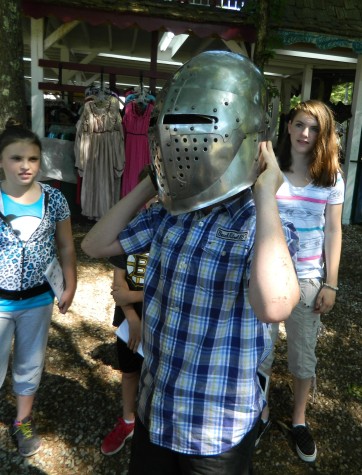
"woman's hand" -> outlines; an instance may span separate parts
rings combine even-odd
[[[327,287],[321,287],[321,288],[316,299],[314,309],[314,313],[318,313],[319,314],[323,313],[326,314],[330,312],[333,308],[335,303],[336,297],[336,291]]]
[[[65,314],[71,305],[74,297],[75,292],[75,288],[74,290],[70,289],[69,290],[65,289],[62,294],[59,303],[58,301],[58,306],[60,313]]]

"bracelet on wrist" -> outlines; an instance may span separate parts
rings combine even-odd
[[[337,292],[340,289],[336,286],[334,286],[327,283],[323,283],[323,287],[324,287],[328,288]]]

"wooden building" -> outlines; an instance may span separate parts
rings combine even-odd
[[[95,82],[110,84],[122,91],[128,87],[141,83],[156,93],[180,65],[199,52],[214,49],[229,50],[243,54],[253,59],[256,38],[255,1],[207,0],[160,0],[156,1],[92,0],[23,0],[25,63],[26,74],[31,80],[32,126],[40,135],[44,134],[44,91],[55,91],[64,95],[82,93],[86,87]],[[343,223],[353,222],[359,194],[359,164],[362,154],[361,140],[362,118],[362,3],[358,0],[288,0],[280,2],[283,6],[271,18],[269,37],[270,56],[264,67],[264,73],[280,92],[273,102],[273,123],[276,128],[280,110],[284,114],[289,110],[291,95],[300,93],[303,100],[314,97],[325,100],[334,84],[353,83],[354,89],[346,135],[344,172],[346,180],[346,199],[343,215]]]

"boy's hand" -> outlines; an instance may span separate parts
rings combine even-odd
[[[136,353],[141,342],[141,320],[138,316],[134,310],[132,306],[127,306],[122,308],[126,316],[129,326],[129,339],[127,345],[130,350]]]
[[[130,304],[131,300],[130,301],[130,296],[131,290],[130,292],[129,288],[127,284],[126,285],[122,285],[118,286],[114,285],[113,284],[111,294],[116,304],[116,305],[122,307],[127,305]]]
[[[254,191],[256,194],[262,190],[271,191],[275,195],[277,191],[283,183],[283,177],[273,150],[272,144],[271,140],[267,142],[261,142],[260,145],[259,168],[259,175],[254,185]]]

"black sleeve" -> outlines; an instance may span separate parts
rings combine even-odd
[[[126,270],[127,268],[127,259],[126,255],[122,254],[123,255],[114,256],[110,257],[109,260],[110,264],[111,264],[118,268]]]

